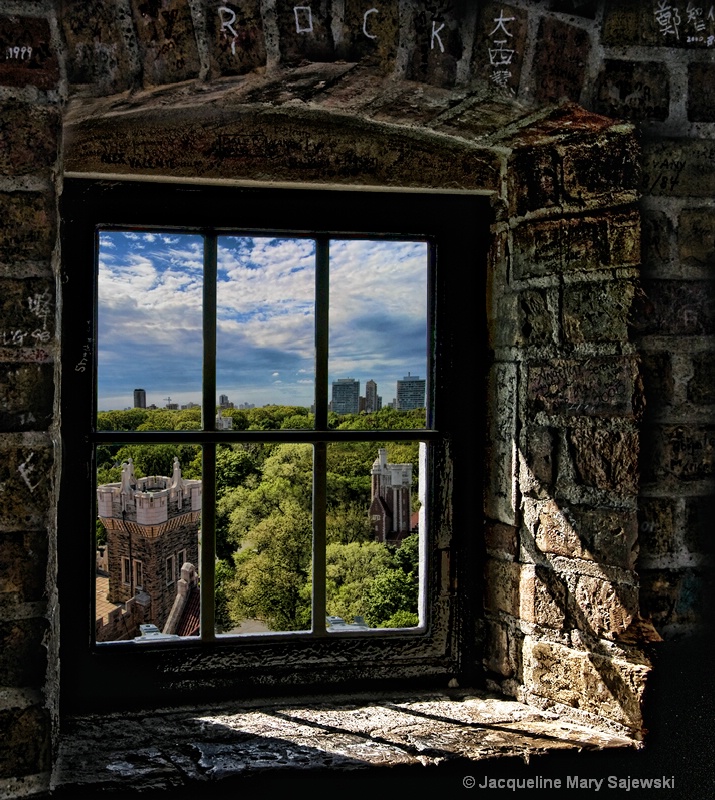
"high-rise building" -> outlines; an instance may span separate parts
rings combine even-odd
[[[400,410],[407,410],[425,408],[426,380],[412,375],[408,372],[408,375],[401,380],[397,380],[397,387],[396,408]]]
[[[134,396],[134,408],[146,408],[146,393],[144,389],[135,389],[133,394]]]
[[[382,398],[377,393],[377,383],[373,380],[368,380],[366,383],[365,410],[368,413],[373,413],[380,410],[382,406]]]
[[[332,383],[332,411],[338,414],[359,414],[360,382],[352,378],[343,378]]]

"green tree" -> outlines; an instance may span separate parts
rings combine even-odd
[[[364,616],[368,607],[367,590],[373,580],[382,572],[391,566],[391,554],[383,543],[373,542],[353,542],[346,544],[329,544],[326,549],[326,593],[328,614],[339,616],[349,622],[355,615]]]
[[[365,618],[370,627],[385,627],[394,615],[399,612],[415,613],[418,599],[418,584],[412,573],[406,573],[401,569],[388,569],[379,573],[370,583],[366,591],[366,601]]]
[[[235,573],[228,585],[228,606],[232,624],[239,625],[243,619],[252,618],[262,620],[271,630],[304,630],[310,623],[310,594],[305,588],[309,577],[312,545],[312,517],[292,498],[285,498],[278,510],[254,525],[239,551],[234,554]]]

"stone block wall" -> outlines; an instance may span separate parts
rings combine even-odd
[[[536,703],[575,706],[632,727],[638,721],[645,663],[631,658],[633,645],[653,637],[642,620],[649,620],[667,642],[709,623],[712,541],[715,302],[714,98],[715,10],[703,0],[511,0],[508,4],[406,0],[361,5],[353,0],[318,0],[298,6],[283,0],[0,0],[0,431],[0,729],[0,795],[30,794],[47,789],[56,739],[57,667],[55,490],[60,460],[56,408],[57,198],[64,170],[91,162],[72,148],[63,163],[62,124],[80,97],[99,102],[119,93],[125,110],[148,93],[174,92],[155,116],[155,126],[183,96],[238,86],[247,109],[261,100],[263,117],[246,112],[242,141],[228,135],[202,154],[199,117],[186,128],[187,144],[163,155],[192,164],[166,165],[135,137],[132,153],[107,143],[96,154],[99,171],[191,172],[207,167],[209,177],[258,175],[265,128],[283,129],[291,151],[276,179],[317,181],[352,152],[354,183],[391,183],[395,164],[412,158],[423,184],[488,189],[498,197],[490,263],[491,367],[488,390],[500,409],[490,420],[490,473],[486,496],[485,662],[494,685]],[[359,105],[358,113],[332,121],[333,149],[320,156],[306,149],[316,117],[299,114],[314,102],[327,114]],[[391,136],[383,152],[362,148],[368,117]],[[449,140],[449,150],[426,147],[413,130],[419,126]],[[554,114],[543,109],[565,101],[579,105]]]

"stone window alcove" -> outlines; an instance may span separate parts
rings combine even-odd
[[[476,553],[466,596],[476,633],[470,652],[475,683],[531,705],[621,736],[620,744],[642,740],[641,701],[650,667],[643,646],[656,635],[639,614],[638,583],[634,569],[637,543],[638,421],[642,402],[637,357],[628,332],[630,304],[638,288],[637,149],[631,128],[569,104],[528,113],[512,102],[455,104],[451,113],[433,121],[426,101],[420,124],[399,119],[361,119],[315,100],[311,107],[271,104],[245,86],[242,91],[204,96],[158,94],[133,100],[76,101],[67,114],[65,136],[66,176],[250,185],[469,193],[489,197],[491,221],[485,274],[459,276],[462,289],[487,298],[472,310],[487,320],[488,352],[464,342],[467,368],[485,376],[485,485],[474,489],[475,508],[470,527]],[[304,68],[301,79],[320,81],[320,68]]]

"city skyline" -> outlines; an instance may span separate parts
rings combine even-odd
[[[98,320],[98,409],[107,410],[128,407],[135,386],[145,389],[147,405],[163,407],[168,397],[181,406],[201,399],[203,240],[196,234],[113,232],[100,234]],[[217,386],[237,403],[313,406],[314,402],[314,243],[311,239],[221,236],[218,249]],[[419,241],[331,240],[330,328],[328,392],[333,381],[348,375],[363,374],[384,387],[392,387],[401,374],[427,374],[427,244]]]

